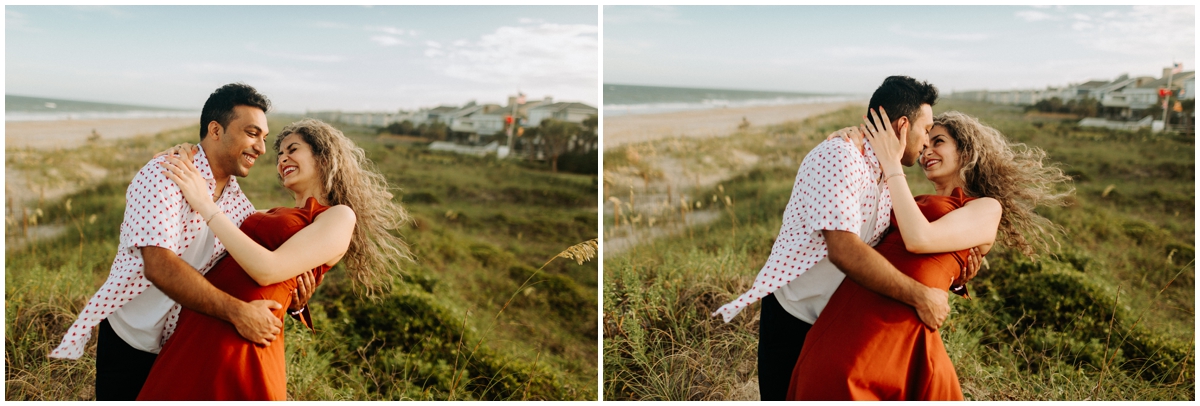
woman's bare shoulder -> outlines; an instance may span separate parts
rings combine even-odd
[[[1002,212],[1002,205],[997,199],[990,197],[980,197],[967,202],[963,207],[982,212],[991,213],[991,212],[1000,213]]]
[[[325,217],[340,220],[347,220],[354,221],[356,217],[354,210],[350,206],[340,204],[328,208],[318,216],[318,218]]]

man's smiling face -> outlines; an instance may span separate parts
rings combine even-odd
[[[235,117],[220,135],[219,141],[222,150],[218,152],[214,150],[210,156],[211,165],[220,165],[227,174],[242,177],[248,176],[250,170],[254,163],[265,151],[265,140],[269,131],[265,114],[262,110],[256,107],[237,105],[233,110]]]

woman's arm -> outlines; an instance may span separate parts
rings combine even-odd
[[[994,242],[1003,209],[997,200],[985,197],[973,200],[933,222],[928,221],[918,207],[903,175],[903,167],[900,162],[907,140],[908,126],[901,126],[899,137],[894,131],[884,110],[881,115],[873,111],[876,124],[866,120],[861,131],[866,135],[879,159],[891,197],[895,217],[907,250],[914,253],[936,253],[957,251],[979,246],[984,254]]]
[[[223,214],[218,213],[211,219],[209,226],[225,246],[229,253],[247,273],[252,278],[260,285],[264,286],[285,281],[323,264],[334,262],[347,251],[356,221],[355,213],[347,205],[337,205],[328,209],[316,217],[312,224],[305,227],[288,239],[284,244],[274,251],[270,251],[248,237]]]
[[[164,164],[167,176],[179,186],[182,193],[192,208],[200,213],[227,250],[252,279],[264,286],[284,281],[321,265],[335,262],[347,251],[356,221],[356,217],[352,209],[343,205],[331,207],[316,217],[313,222],[295,234],[275,251],[268,250],[243,233],[217,206],[208,191],[207,182],[189,162],[171,155]]]
[[[894,214],[907,251],[914,253],[933,253],[952,252],[980,246],[982,255],[986,253],[995,239],[1002,211],[1001,206],[997,200],[990,198],[978,198],[967,203],[962,207],[951,211],[932,223],[928,221],[917,205],[903,176],[897,176],[888,180],[888,187],[891,194]]]

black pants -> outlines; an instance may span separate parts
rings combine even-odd
[[[157,354],[145,352],[131,347],[121,338],[114,331],[107,320],[103,320],[99,325],[98,342],[96,360],[96,401],[131,401],[135,400],[147,378],[156,358]]]
[[[762,299],[759,329],[758,364],[758,378],[761,400],[780,401],[785,400],[791,380],[791,376],[801,351],[805,338],[812,325],[796,318],[786,311],[779,303],[773,293]]]

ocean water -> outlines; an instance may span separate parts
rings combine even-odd
[[[817,103],[845,101],[862,98],[862,95],[785,92],[746,90],[686,88],[608,84],[604,84],[604,113],[607,117],[625,115],[648,114],[721,108]]]
[[[199,117],[199,112],[195,111],[167,108],[81,101],[12,95],[5,94],[5,121],[44,121],[98,119],[164,118],[174,118]]]

